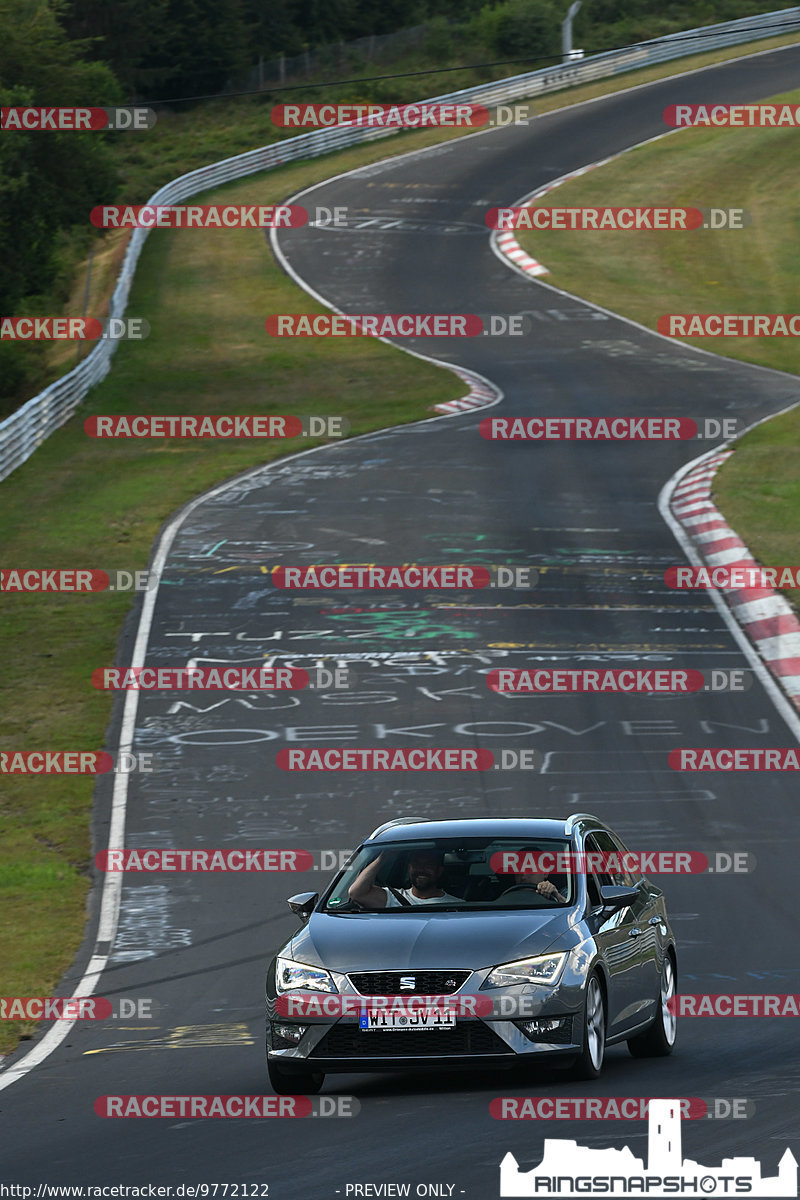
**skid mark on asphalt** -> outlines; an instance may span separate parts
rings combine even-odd
[[[237,1046],[249,1046],[255,1044],[255,1037],[249,1033],[246,1023],[191,1025],[173,1027],[160,1036],[144,1040],[125,1040],[83,1052],[85,1056],[111,1052],[176,1049],[195,1049],[204,1047]]]

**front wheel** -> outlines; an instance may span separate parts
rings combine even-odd
[[[677,1034],[677,1018],[669,1003],[675,997],[675,971],[671,957],[667,953],[662,968],[658,1011],[652,1024],[645,1033],[629,1039],[627,1043],[630,1054],[636,1058],[668,1056],[673,1051]]]
[[[582,1049],[570,1070],[571,1077],[580,1080],[595,1079],[600,1075],[604,1061],[606,1032],[606,1022],[605,1001],[601,984],[598,975],[592,974],[587,982],[586,998],[583,1010]]]
[[[319,1093],[325,1081],[325,1073],[311,1070],[293,1071],[285,1071],[276,1061],[268,1059],[267,1063],[269,1080],[274,1092],[278,1095],[314,1095]]]

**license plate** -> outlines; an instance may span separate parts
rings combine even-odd
[[[390,1030],[429,1030],[454,1028],[456,1024],[456,1015],[454,1010],[439,1009],[435,1010],[417,1009],[406,1013],[376,1012],[361,1010],[359,1023],[361,1031]]]

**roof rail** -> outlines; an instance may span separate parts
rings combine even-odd
[[[371,832],[366,841],[370,840],[382,832],[392,827],[425,822],[430,818],[419,816],[410,816],[393,819],[382,824]]]
[[[571,833],[576,823],[581,820],[589,820],[598,822],[599,824],[603,824],[598,817],[593,814],[582,812],[571,813],[565,823],[565,833]]]

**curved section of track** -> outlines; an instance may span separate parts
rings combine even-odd
[[[478,413],[378,433],[248,474],[193,504],[175,532],[154,610],[146,661],[154,665],[182,663],[190,653],[217,662],[257,663],[275,653],[306,666],[323,653],[354,665],[360,683],[353,694],[140,696],[132,744],[155,755],[159,773],[131,779],[126,822],[128,846],[347,848],[382,820],[401,815],[555,814],[594,809],[637,848],[751,850],[760,863],[754,875],[675,878],[665,884],[681,952],[681,989],[694,992],[800,992],[794,960],[795,914],[784,889],[799,853],[790,786],[781,776],[681,775],[669,770],[666,751],[678,745],[792,745],[796,737],[759,683],[743,694],[641,699],[573,695],[549,699],[508,698],[488,692],[483,674],[499,664],[749,666],[741,647],[706,596],[666,590],[662,571],[682,554],[658,513],[659,489],[698,449],[690,444],[489,443],[478,436]],[[754,1154],[771,1174],[785,1144],[796,1144],[797,1066],[787,1053],[791,1022],[752,1020],[682,1021],[678,1053],[668,1061],[636,1061],[614,1048],[601,1081],[577,1088],[552,1071],[521,1082],[502,1076],[330,1077],[326,1091],[358,1094],[363,1110],[353,1121],[100,1121],[92,1108],[103,1094],[251,1094],[265,1091],[262,1043],[262,963],[295,926],[282,898],[306,883],[287,876],[126,876],[116,937],[98,993],[154,998],[158,1019],[123,1027],[76,1025],[61,1047],[3,1093],[3,1180],[18,1182],[268,1182],[270,1197],[334,1197],[356,1183],[438,1183],[477,1200],[498,1194],[500,1159],[510,1149],[524,1167],[539,1160],[542,1130],[525,1122],[496,1125],[488,1102],[499,1094],[743,1096],[756,1102],[749,1121],[686,1124],[686,1154],[710,1165],[733,1153]],[[757,419],[796,401],[794,379],[689,351],[559,292],[513,275],[492,255],[482,215],[562,173],[658,133],[667,103],[757,100],[795,85],[800,51],[795,48],[715,68],[356,171],[314,189],[316,204],[347,205],[362,217],[354,231],[303,229],[280,234],[281,252],[307,284],[342,311],[530,313],[532,337],[428,342],[413,347],[483,374],[505,391],[502,414],[705,416]],[[504,563],[538,567],[540,584],[529,593],[291,595],[271,588],[263,572],[273,564],[335,561]],[[536,747],[545,757],[541,775],[496,771],[476,778],[294,775],[276,769],[275,752],[286,745]],[[645,1156],[645,1125],[589,1123],[547,1129],[589,1145],[626,1143]],[[106,844],[109,799],[99,790],[97,847]]]

